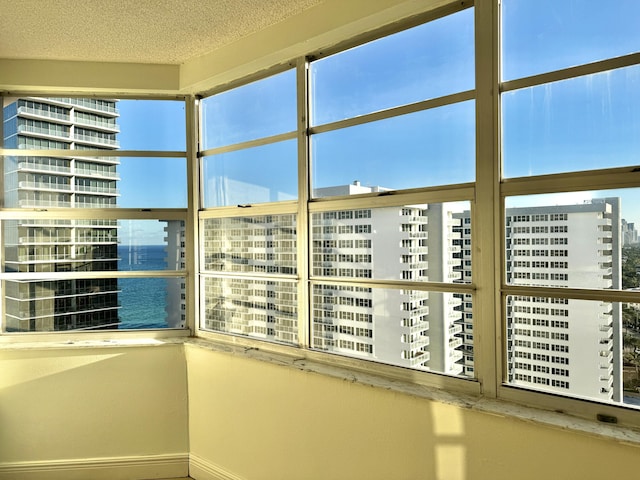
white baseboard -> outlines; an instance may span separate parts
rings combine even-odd
[[[245,480],[244,478],[230,472],[196,455],[192,454],[191,453],[189,461],[189,476],[195,480]]]
[[[188,476],[189,462],[189,454],[156,455],[86,459],[71,459],[67,460],[0,463],[0,480],[139,480],[184,477]]]

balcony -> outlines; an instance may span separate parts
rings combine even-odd
[[[71,173],[70,167],[66,166],[51,165],[38,162],[18,162],[18,169],[22,171],[45,172],[51,172],[67,174]]]
[[[459,350],[451,350],[449,353],[449,358],[454,362],[458,362],[462,360],[464,356],[463,352]],[[462,365],[460,365],[460,368],[462,368]]]
[[[65,123],[71,123],[69,114],[63,114],[55,112],[48,111],[25,106],[22,106],[17,109],[18,116],[26,118],[41,119],[46,119],[44,120],[52,119],[59,120]]]
[[[120,129],[118,125],[114,122],[101,121],[93,119],[83,118],[82,116],[76,115],[75,118],[75,122],[78,126],[95,128],[110,133],[119,133]]]
[[[68,131],[64,132],[53,130],[55,129],[37,127],[29,125],[18,125],[17,132],[22,135],[27,134],[34,134],[32,135],[58,141],[66,142],[70,142],[70,136]]]
[[[19,208],[27,208],[50,207],[63,207],[61,208],[71,207],[71,201],[46,200],[26,199],[22,199],[18,201]]]
[[[70,192],[71,190],[71,184],[55,183],[34,182],[26,181],[19,181],[18,184],[18,188],[22,189],[37,190],[57,191]]]
[[[454,324],[450,326],[448,330],[449,335],[455,335],[461,333],[462,333],[463,327],[462,329],[462,325],[458,324]]]
[[[89,98],[52,98],[49,100],[54,100],[66,105],[72,105],[81,110],[86,110],[99,113],[103,115],[109,115],[115,117],[119,116],[115,106],[107,105],[98,105],[97,100]]]
[[[114,187],[104,187],[92,186],[76,185],[76,191],[83,193],[92,193],[106,195],[119,195],[119,190]]]
[[[97,136],[76,134],[73,139],[76,143],[80,143],[87,144],[93,146],[95,145],[100,146],[106,146],[111,147],[115,149],[119,148],[120,145],[118,141],[113,139],[103,138]]]
[[[112,180],[118,181],[120,178],[117,172],[108,172],[96,170],[81,168],[75,168],[75,174],[79,176],[86,177],[101,179]]]

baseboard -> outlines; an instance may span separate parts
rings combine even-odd
[[[230,472],[192,453],[189,458],[189,476],[195,480],[245,480],[244,478]]]
[[[5,463],[0,463],[0,480],[140,480],[185,477],[188,475],[189,463],[189,454],[158,455],[66,460]]]

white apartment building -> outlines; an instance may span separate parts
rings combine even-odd
[[[509,383],[543,390],[611,401],[622,401],[621,326],[621,305],[597,301],[525,296],[510,296],[506,302],[507,363]],[[508,208],[506,212],[506,282],[510,284],[580,288],[621,288],[620,198],[605,198],[578,205],[566,205]],[[465,365],[473,362],[473,338],[466,335],[467,326],[465,322]],[[470,260],[470,249],[462,249],[462,262],[465,266]],[[471,303],[464,301],[462,314],[467,319]],[[459,216],[464,224],[470,216],[467,212]]]
[[[453,242],[460,236],[453,229],[459,222],[440,204],[331,211],[311,214],[312,275],[326,280],[313,282],[311,288],[312,348],[379,361],[385,363],[458,375],[463,373],[460,300],[454,294],[404,289],[388,289],[329,283],[333,279],[391,279],[395,280],[453,282],[461,279],[456,256],[459,249]],[[296,257],[291,253],[295,246],[295,215],[270,215],[253,217],[206,219],[203,225],[204,270],[208,273],[203,282],[205,302],[203,314],[205,328],[278,341],[297,342],[296,282]],[[318,190],[314,194],[321,196],[335,196],[386,190],[381,187],[365,187],[357,183]],[[262,274],[282,275],[282,280],[254,278]]]
[[[312,345],[319,349],[372,359],[384,363],[457,375],[463,374],[460,299],[455,294],[404,289],[370,288],[314,283],[312,293],[313,326]],[[324,212],[311,215],[313,274],[318,276],[359,279],[367,278],[393,280],[452,282],[461,280],[457,256],[459,248],[453,243],[460,235],[453,230],[459,223],[442,204],[370,208]],[[355,182],[349,185],[317,189],[316,196],[335,196],[384,191],[383,187],[365,187]]]
[[[297,284],[294,279],[296,271],[296,257],[294,253],[296,244],[296,222],[294,214],[248,217],[238,217],[206,219],[202,226],[203,230],[204,271],[214,274],[232,274],[224,276],[206,276],[201,287],[205,298],[202,315],[205,328],[220,331],[288,343],[297,343]],[[255,279],[255,275],[283,275],[282,279]]]
[[[184,270],[186,267],[186,246],[185,242],[186,232],[186,225],[184,221],[180,220],[168,220],[164,228],[165,234],[165,261],[167,269],[172,270]],[[181,299],[178,301],[167,301],[165,306],[166,318],[168,328],[185,328],[186,322],[186,284],[184,278],[166,278],[166,294],[168,299]]]
[[[8,156],[4,157],[4,206],[9,208],[90,207],[98,208],[115,206],[118,193],[117,157],[74,158],[72,150],[111,150],[119,148],[116,102],[111,100],[71,98],[15,98],[6,103],[3,110],[4,146],[10,149],[46,149],[69,150],[69,155],[64,157]],[[13,220],[4,222],[2,230],[5,248],[2,268],[8,272],[106,271],[117,269],[117,222],[113,220]],[[5,328],[9,331],[45,331],[90,328],[118,328],[118,287],[116,279],[98,279],[51,281],[44,274],[42,281],[6,282]]]
[[[471,230],[471,217],[469,211],[453,213],[453,217],[459,222],[454,227],[454,232],[458,233],[458,238],[454,239],[454,244],[459,248],[453,256],[458,259],[458,266],[456,267],[460,273],[460,281],[471,282],[472,278],[472,274],[471,267],[472,263]],[[463,375],[473,377],[475,368],[474,364],[473,297],[471,294],[456,294],[456,297],[460,299],[460,309],[462,317],[462,329],[461,336],[463,343],[461,349],[464,358],[462,362],[463,370]]]

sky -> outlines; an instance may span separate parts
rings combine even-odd
[[[594,75],[505,93],[502,99],[502,116],[504,176],[515,177],[623,166],[640,165],[640,65]],[[473,8],[469,9],[311,63],[311,125],[316,126],[419,101],[474,89]],[[311,139],[313,189],[355,182],[398,189],[472,182],[475,177],[475,106],[473,100],[376,122],[314,135]],[[502,79],[510,80],[640,51],[640,2],[633,0],[610,2],[591,0],[502,0]],[[203,150],[296,130],[295,70],[282,73],[203,100]],[[204,158],[205,207],[297,198],[296,140],[287,141]],[[186,165],[183,159],[149,159],[123,158],[120,173],[121,207],[186,207]],[[184,150],[184,107],[180,102],[119,101],[121,149]],[[616,194],[622,196],[623,218],[640,224],[640,189],[610,192],[585,192],[583,198]],[[571,203],[581,195],[565,197]]]

